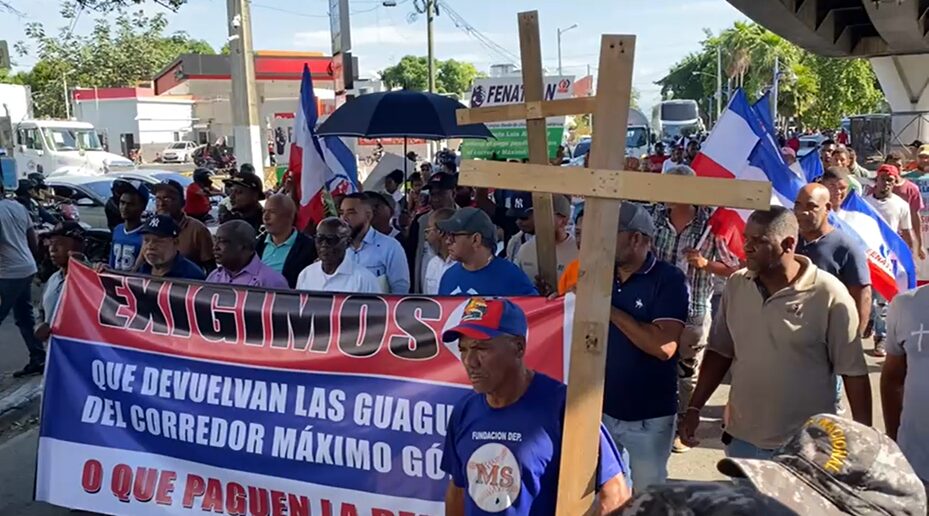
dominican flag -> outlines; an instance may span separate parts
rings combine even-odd
[[[820,178],[825,173],[819,151],[816,149],[799,158],[797,162],[801,168],[807,181],[812,182]]]
[[[338,136],[319,137],[314,133],[318,120],[318,109],[309,68],[305,63],[302,78],[299,107],[295,117],[294,140],[291,147],[288,173],[293,180],[299,205],[296,225],[301,231],[310,223],[317,223],[325,217],[324,191],[342,195],[357,192],[357,163],[353,154]]]
[[[866,201],[852,190],[839,210],[831,220],[850,235],[857,237],[866,251],[873,289],[882,295],[885,299],[890,300],[898,293],[916,287],[916,270],[912,252],[903,240]]]
[[[772,204],[792,207],[797,194],[804,183],[787,168],[773,139],[767,131],[757,109],[748,102],[743,91],[738,90],[723,113],[691,165],[698,176],[765,181],[772,182]],[[752,211],[717,208],[709,222],[712,233],[726,241],[731,252],[743,259],[742,238],[745,222]]]
[[[747,100],[742,90],[736,93],[691,165],[699,176],[768,181],[772,183],[772,204],[792,208],[799,191],[807,182],[796,175],[783,161],[757,110]],[[874,289],[889,300],[902,290],[915,287],[916,275],[912,255],[903,241],[869,205],[853,193],[843,204],[837,224],[859,240],[866,251]],[[719,208],[713,216],[721,213],[742,232],[750,210],[732,210]],[[719,224],[711,231],[722,231],[726,224]]]

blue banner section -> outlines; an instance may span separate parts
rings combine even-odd
[[[144,452],[226,468],[323,485],[385,495],[442,501],[448,480],[439,467],[447,421],[454,403],[468,391],[462,388],[396,379],[251,368],[144,352],[54,337],[50,346],[41,429],[41,436],[77,443]]]

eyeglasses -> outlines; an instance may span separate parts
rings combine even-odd
[[[444,238],[453,239],[460,236],[470,237],[470,236],[475,233],[467,232],[443,232],[442,234]]]

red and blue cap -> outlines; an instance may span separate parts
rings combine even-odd
[[[463,336],[478,340],[487,340],[506,335],[526,338],[528,328],[526,316],[522,309],[512,302],[506,299],[491,299],[480,297],[474,297],[469,300],[465,307],[458,325],[444,332],[442,336],[445,343],[456,341]]]

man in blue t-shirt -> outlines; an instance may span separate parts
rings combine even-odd
[[[527,368],[523,361],[526,349],[527,321],[524,312],[509,300],[475,297],[468,301],[458,325],[443,334],[443,342],[457,344],[459,356],[474,389],[455,405],[448,425],[441,468],[452,477],[446,496],[446,515],[554,515],[556,505],[566,391],[564,384]],[[606,514],[620,507],[631,496],[625,478],[626,469],[608,432],[601,426],[597,481],[599,514]]]
[[[142,250],[142,216],[149,200],[150,195],[148,187],[140,180],[126,180],[116,179],[114,183],[113,189],[118,199],[119,210],[123,223],[117,225],[113,230],[111,251],[109,259],[109,266],[118,271],[134,271]]]
[[[439,286],[439,295],[531,296],[538,295],[538,291],[525,273],[513,263],[495,256],[496,241],[496,228],[490,218],[482,209],[468,207],[460,209],[450,218],[437,223],[437,227],[445,236],[448,247],[449,257],[456,262],[442,276]]]
[[[859,313],[859,331],[864,335],[871,313],[872,296],[870,274],[865,252],[861,245],[844,231],[833,227],[828,220],[828,215],[832,209],[829,190],[820,183],[810,183],[802,188],[798,194],[794,207],[794,213],[798,219],[800,237],[796,252],[809,258],[814,265],[838,278],[846,287],[854,300]]]
[[[678,409],[678,346],[688,314],[689,296],[685,274],[676,266],[657,260],[651,249],[656,230],[653,220],[643,206],[630,202],[623,202],[620,211],[615,261],[616,275],[613,286],[604,392],[603,419],[612,436],[628,454],[633,486],[638,491],[650,485],[663,483],[667,476],[667,465],[675,435],[675,426]]]
[[[144,262],[139,269],[140,273],[158,277],[197,280],[204,280],[206,276],[202,268],[180,254],[178,243],[179,228],[173,218],[167,215],[157,215],[150,218],[142,228],[141,232],[144,240],[144,250],[143,254]]]

